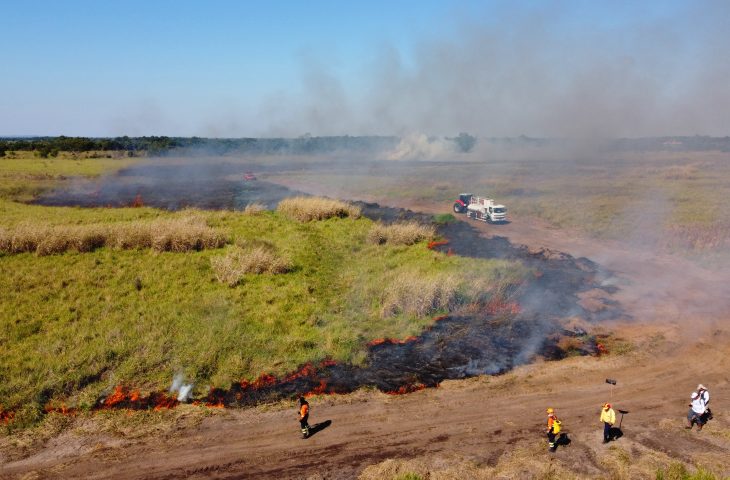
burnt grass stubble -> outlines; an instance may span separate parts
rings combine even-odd
[[[524,246],[514,245],[505,237],[494,236],[484,239],[470,223],[458,221],[438,226],[438,233],[450,242],[434,249],[466,257],[518,261],[536,272],[527,282],[506,293],[507,301],[520,305],[519,312],[496,313],[482,312],[457,313],[441,318],[414,340],[403,342],[389,341],[369,346],[366,360],[362,366],[329,362],[307,368],[282,379],[269,378],[256,384],[235,383],[228,389],[212,388],[205,401],[230,407],[253,405],[309,393],[349,393],[361,387],[373,387],[387,393],[405,393],[427,387],[437,387],[442,381],[484,374],[499,374],[532,360],[536,355],[549,359],[559,359],[569,354],[597,354],[595,340],[580,329],[566,330],[561,324],[561,319],[576,317],[592,322],[625,316],[617,303],[607,300],[606,307],[597,313],[587,311],[579,303],[578,293],[599,288],[609,295],[614,287],[602,287],[601,282],[610,274],[590,260],[548,250],[533,251]],[[182,173],[179,166],[145,165],[125,169],[116,175],[50,193],[37,199],[35,203],[47,205],[102,206],[129,206],[139,194],[146,205],[172,210],[188,207],[207,209],[238,209],[255,200],[273,208],[279,200],[300,193],[266,182],[237,180],[235,175],[242,172],[242,166],[226,163],[206,167],[198,172],[193,165]],[[377,204],[358,202],[365,216],[386,223],[407,220],[431,222],[432,216],[401,209],[381,207]],[[567,353],[557,345],[564,336],[577,337],[579,348]],[[118,406],[122,408],[145,408],[122,401]]]

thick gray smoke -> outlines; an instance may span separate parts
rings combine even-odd
[[[415,41],[412,56],[392,47],[384,47],[356,87],[336,75],[333,70],[314,61],[306,61],[301,91],[281,96],[263,106],[260,117],[270,121],[267,133],[296,135],[306,131],[316,134],[405,134],[412,131],[440,135],[464,131],[483,136],[515,136],[521,134],[552,137],[593,138],[704,134],[725,135],[730,124],[730,57],[726,53],[730,44],[730,2],[696,2],[682,6],[668,5],[664,13],[648,15],[641,7],[613,2],[609,5],[555,3],[530,8],[521,3],[488,12],[491,17],[451,21],[453,32]],[[271,115],[287,104],[285,118]],[[609,13],[611,20],[601,17],[601,9]]]

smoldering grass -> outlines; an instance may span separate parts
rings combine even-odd
[[[371,243],[380,245],[384,244],[395,245],[411,245],[427,239],[432,239],[435,235],[435,227],[431,225],[425,225],[415,222],[406,222],[387,225],[381,223],[377,223],[373,225],[368,233],[367,239]]]
[[[241,283],[247,274],[279,274],[289,272],[292,268],[291,262],[277,255],[272,249],[265,246],[257,246],[249,249],[237,247],[224,256],[211,257],[211,265],[219,281],[232,287]]]
[[[336,200],[320,197],[294,197],[282,200],[279,204],[276,210],[290,218],[302,222],[307,222],[315,220],[322,220],[335,217],[344,218],[344,217],[359,218],[361,214],[360,208],[348,203]]]

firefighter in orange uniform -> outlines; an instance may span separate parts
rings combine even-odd
[[[310,427],[308,423],[309,411],[309,404],[303,396],[299,398],[300,407],[299,412],[299,418],[301,429],[302,434],[302,438],[307,439],[310,433]]]
[[[547,408],[546,413],[547,411],[548,416],[547,421],[547,434],[549,445],[549,452],[555,452],[557,448],[556,439],[561,427],[561,423],[558,419],[554,412],[554,408]]]

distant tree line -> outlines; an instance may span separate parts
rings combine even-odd
[[[376,136],[347,136],[315,137],[307,135],[296,138],[235,138],[229,139],[190,137],[168,137],[164,136],[103,138],[65,137],[0,138],[0,157],[7,151],[36,151],[41,157],[56,156],[60,151],[73,152],[106,151],[125,151],[131,154],[142,152],[148,155],[165,155],[172,151],[189,150],[194,152],[220,155],[228,153],[273,154],[309,154],[334,152],[339,150],[369,152],[394,147],[398,141],[398,137]]]
[[[193,153],[198,154],[223,155],[230,153],[269,154],[317,154],[343,151],[367,153],[393,149],[401,139],[394,136],[330,136],[316,137],[308,134],[297,138],[229,138],[175,137],[159,136],[99,138],[77,137],[0,137],[0,158],[10,151],[33,151],[42,157],[56,156],[59,152],[124,151],[131,155],[142,155],[159,156],[168,154],[173,151],[177,154]],[[730,151],[730,137],[698,136],[627,138],[608,140],[603,147],[609,150],[630,151],[677,150],[682,151]],[[487,142],[500,145],[527,146],[570,145],[570,139],[533,138],[522,135],[518,137],[488,138]],[[470,153],[477,142],[477,138],[467,133],[461,133],[455,137],[445,137],[447,141],[453,142],[457,151]]]

